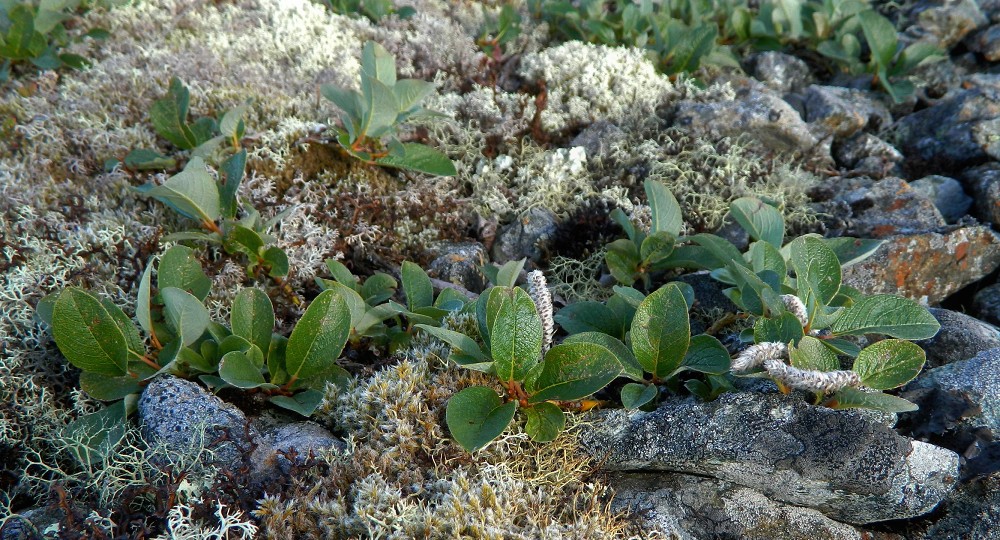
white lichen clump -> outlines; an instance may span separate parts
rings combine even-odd
[[[541,114],[542,128],[557,132],[571,127],[589,124],[599,119],[615,122],[639,111],[653,112],[655,108],[671,98],[673,87],[668,78],[657,71],[642,49],[604,46],[574,41],[546,49],[536,54],[524,55],[520,70],[521,75],[533,82],[544,80],[547,86],[547,107]]]

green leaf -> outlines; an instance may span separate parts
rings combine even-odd
[[[619,239],[609,243],[606,247],[605,261],[613,277],[620,283],[627,285],[633,284],[639,276],[639,272],[638,268],[641,263],[640,252],[633,241],[625,239]]]
[[[815,307],[810,308],[812,298],[820,305],[825,306],[836,296],[841,284],[842,274],[839,260],[836,255],[822,240],[812,237],[800,237],[790,243],[791,262],[796,275],[796,281],[800,296],[813,317]]]
[[[384,302],[393,296],[398,285],[397,281],[390,275],[380,272],[376,272],[365,280],[361,288],[361,294],[366,304],[373,306]]]
[[[621,367],[622,374],[634,380],[639,381],[643,381],[643,368],[636,359],[633,353],[623,342],[616,338],[601,332],[584,332],[567,337],[562,343],[564,344],[581,343],[589,343],[601,346],[607,349],[618,362]],[[727,367],[728,365],[728,355],[727,357]]]
[[[360,136],[379,137],[386,133],[394,124],[398,110],[395,95],[387,85],[377,80],[362,77],[361,86],[365,113],[362,117]]]
[[[375,79],[384,84],[390,87],[396,84],[396,77],[395,58],[383,46],[376,42],[372,41],[367,41],[364,45],[361,58],[361,65],[362,75]]]
[[[399,308],[398,304],[391,303],[375,306],[367,310],[362,318],[357,324],[355,330],[361,335],[374,335],[378,333],[375,329],[379,328],[383,333],[385,329],[385,325],[378,326],[380,323],[405,312]]]
[[[127,375],[111,377],[90,371],[82,371],[80,375],[80,388],[91,397],[103,401],[112,401],[124,398],[127,395],[140,392],[142,388],[137,378]]]
[[[186,150],[195,148],[201,143],[186,122],[190,94],[188,90],[178,78],[174,77],[171,81],[167,96],[163,99],[155,101],[150,110],[150,120],[159,135],[179,148]]]
[[[497,271],[495,285],[503,287],[514,287],[526,262],[525,258],[509,261],[503,264]]]
[[[652,267],[668,259],[674,249],[675,239],[671,233],[663,231],[658,231],[648,236],[642,241],[640,249],[640,257],[642,260],[642,264],[648,267]]]
[[[862,261],[873,255],[885,241],[883,240],[861,239],[846,237],[839,237],[837,238],[827,238],[823,240],[829,248],[835,253],[842,267],[847,267]]]
[[[250,389],[264,386],[266,382],[260,370],[250,358],[248,354],[240,351],[231,351],[222,357],[219,366],[219,376],[230,385],[243,389]],[[256,354],[262,356],[259,349],[253,348]]]
[[[229,219],[234,219],[238,208],[237,199],[237,194],[239,187],[244,175],[247,157],[247,153],[246,149],[242,149],[228,158],[222,163],[220,169],[224,177],[223,183],[219,190],[220,205],[222,216]]]
[[[556,439],[565,427],[565,416],[558,406],[547,402],[543,402],[527,408],[523,409],[527,419],[525,427],[525,431],[534,442],[549,442]]]
[[[322,372],[339,357],[350,335],[351,323],[351,314],[347,304],[342,296],[331,290],[322,292],[314,299],[293,329],[286,347],[286,369],[291,377],[307,380]]]
[[[720,341],[712,336],[701,334],[691,338],[689,347],[681,365],[682,368],[709,374],[721,374],[729,371],[731,364],[731,359],[728,351]]]
[[[184,346],[189,346],[202,336],[210,321],[208,311],[199,299],[184,290],[174,287],[168,287],[159,291],[164,303],[164,315],[165,319],[181,340]]]
[[[830,338],[821,340],[824,346],[830,349],[834,354],[848,356],[854,358],[860,353],[861,349],[858,345],[851,341],[843,338],[832,337]]]
[[[835,335],[847,335],[880,334],[902,339],[915,340],[932,338],[940,328],[940,324],[928,310],[910,299],[892,295],[874,295],[864,297],[852,305],[842,310],[839,317],[832,323],[831,329]]]
[[[32,9],[26,4],[22,4],[14,6],[6,15],[10,24],[7,35],[0,47],[0,57],[5,57],[14,60],[26,60],[39,55],[46,45],[46,40],[40,33],[35,30],[35,18]]]
[[[475,340],[464,334],[443,328],[422,324],[418,324],[414,326],[420,329],[452,346],[456,349],[463,355],[473,358],[480,363],[491,363],[492,361],[481,349]]]
[[[743,197],[730,202],[730,212],[732,216],[743,229],[747,231],[752,239],[766,242],[776,248],[780,248],[783,242],[785,225],[781,214],[777,209],[755,197]]]
[[[742,254],[731,242],[713,234],[700,233],[692,236],[686,237],[686,239],[695,243],[703,250],[696,252],[698,267],[711,270],[724,267],[731,262],[743,265],[745,264]]]
[[[267,272],[270,277],[283,277],[287,275],[289,271],[289,261],[287,255],[284,250],[277,246],[271,246],[265,250],[261,257],[265,262],[267,266]]]
[[[835,371],[840,369],[840,364],[835,353],[823,344],[821,340],[811,336],[803,336],[796,346],[794,345],[789,348],[789,353],[791,365],[797,368],[807,370],[814,370],[824,372]]]
[[[322,95],[346,113],[351,121],[344,124],[352,124],[356,130],[360,125],[363,109],[362,98],[361,94],[353,90],[345,89],[329,84],[325,84],[320,87]]]
[[[674,283],[668,283],[647,297],[639,306],[634,317],[631,332],[633,350],[638,361],[646,371],[661,379],[669,377],[680,367],[688,349],[690,338],[690,324],[687,304],[682,292]]]
[[[656,386],[636,383],[629,383],[622,387],[620,395],[622,404],[626,409],[636,409],[652,401],[657,395],[658,391]]]
[[[792,342],[796,342],[804,336],[803,328],[801,323],[796,316],[787,312],[785,312],[777,316],[771,317],[759,317],[754,323],[753,329],[754,343],[774,342],[787,343]]]
[[[610,350],[598,344],[585,342],[565,343],[554,346],[546,353],[541,370],[528,389],[530,394],[529,403],[537,403],[548,400],[562,400],[569,401],[584,398],[603,388],[622,373],[622,365]]]
[[[767,242],[763,241],[758,241],[751,244],[748,251],[749,261],[753,272],[758,274],[765,271],[771,271],[782,279],[787,278],[787,268],[785,260],[779,249]]]
[[[557,312],[554,317],[555,321],[568,333],[572,335],[584,332],[600,332],[620,339],[624,338],[622,322],[610,308],[600,302],[590,301],[580,301],[582,302],[571,303]]]
[[[68,450],[83,466],[88,467],[100,466],[105,458],[111,454],[125,435],[126,419],[126,401],[122,400],[99,411],[85,415],[67,425],[58,438],[66,442]]]
[[[129,356],[127,341],[123,332],[106,306],[98,298],[79,288],[69,287],[61,292],[54,305],[52,317],[52,333],[58,347],[70,363],[82,370],[113,377],[125,375]]]
[[[863,32],[872,54],[872,58],[880,68],[886,68],[890,66],[895,55],[898,43],[898,38],[896,30],[890,20],[873,10],[867,10],[857,15]]]
[[[919,407],[915,404],[905,399],[880,392],[870,393],[853,388],[844,388],[827,398],[823,405],[830,408],[837,409],[864,408],[893,413],[900,413],[916,411]]]
[[[497,375],[502,381],[523,380],[529,370],[539,361],[542,345],[542,324],[533,300],[522,288],[494,287],[490,291],[487,307],[487,323],[489,327],[491,355],[494,361]]]
[[[458,173],[453,162],[443,153],[429,146],[417,143],[402,143],[403,154],[398,156],[390,155],[377,159],[376,163],[385,166],[416,171],[437,176],[454,176]]]
[[[431,306],[434,300],[433,286],[431,281],[427,274],[415,263],[408,261],[404,261],[401,266],[401,276],[402,284],[406,298],[408,307],[411,311],[417,308]]]
[[[149,196],[159,200],[184,216],[205,223],[213,223],[221,217],[221,212],[219,191],[215,181],[206,169],[204,161],[199,157],[194,157],[185,167],[183,171],[169,178],[164,184],[151,187],[144,186],[138,189]]]
[[[272,304],[267,294],[257,288],[246,288],[239,291],[233,301],[231,312],[231,322],[233,334],[241,337],[255,345],[262,351],[268,350],[274,328],[275,318]]]
[[[223,243],[227,252],[232,253],[242,253],[250,257],[251,261],[257,261],[261,249],[264,245],[264,241],[256,231],[241,225],[233,225],[227,232]]]
[[[504,403],[494,390],[486,387],[474,386],[462,390],[449,399],[446,412],[446,423],[454,439],[469,452],[475,452],[500,435],[512,420],[518,404],[513,401]]]
[[[899,387],[916,377],[922,369],[926,359],[924,350],[912,342],[894,339],[887,339],[875,343],[865,348],[859,353],[852,369],[859,375],[864,385],[877,390],[886,390]]]
[[[153,150],[145,149],[134,149],[128,153],[124,159],[124,165],[131,169],[139,171],[169,169],[176,167],[176,160]]]
[[[651,233],[666,232],[675,237],[679,236],[683,227],[683,220],[681,208],[676,199],[667,187],[659,181],[649,179],[644,182],[644,187],[652,214]]]
[[[397,98],[399,112],[404,113],[417,106],[421,101],[434,92],[435,88],[434,84],[429,82],[413,79],[398,80],[392,88]]]
[[[238,138],[240,125],[243,124],[243,118],[249,106],[245,104],[233,108],[227,111],[223,116],[218,127],[220,134],[228,138]]]
[[[336,281],[357,292],[360,292],[360,286],[359,279],[342,263],[334,259],[327,259],[325,262],[331,274]]]
[[[125,337],[126,345],[129,350],[130,358],[130,362],[135,361],[139,361],[145,350],[145,344],[133,322],[113,301],[102,297],[101,302]]]
[[[153,335],[153,321],[150,309],[151,295],[150,287],[152,268],[152,259],[150,258],[147,262],[146,266],[141,277],[137,294],[136,307],[136,316],[141,327],[148,335]]]
[[[626,233],[628,239],[634,242],[636,241],[637,233],[635,226],[623,211],[619,208],[614,208],[610,214],[610,218],[621,226]]]
[[[193,249],[180,245],[175,245],[170,248],[162,255],[158,268],[157,284],[159,289],[173,287],[189,292],[202,301],[207,297],[211,286],[211,281],[203,271],[200,263]]]
[[[306,390],[297,393],[290,397],[286,396],[271,396],[268,400],[276,405],[283,408],[307,417],[311,415],[321,403],[324,397],[324,392],[317,390]]]

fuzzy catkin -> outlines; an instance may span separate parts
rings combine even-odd
[[[529,294],[535,304],[542,323],[543,334],[542,355],[551,347],[554,331],[554,322],[552,300],[551,294],[547,287],[546,279],[541,271],[536,270],[531,272],[527,275],[527,280],[529,284]]]
[[[787,345],[779,342],[766,342],[750,346],[743,350],[737,358],[733,359],[731,367],[732,371],[746,371],[762,364],[766,360],[771,359],[784,358],[787,354]]]
[[[809,322],[807,310],[803,302],[796,295],[785,294],[787,295],[780,295],[786,310],[794,315],[799,321],[804,328]]]
[[[764,361],[764,367],[772,378],[794,388],[808,391],[830,393],[848,387],[860,387],[861,381],[857,373],[845,370],[824,372],[813,370],[806,370],[787,365],[783,361],[776,359],[769,359]]]

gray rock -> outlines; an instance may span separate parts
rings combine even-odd
[[[980,9],[977,0],[958,0],[947,2],[923,2],[917,6],[915,12],[917,16],[916,28],[906,29],[909,34],[919,34],[943,48],[948,49],[955,45],[970,33],[987,23],[987,18]]]
[[[913,189],[904,181],[898,178],[887,178],[876,182],[864,177],[840,180],[838,187],[842,192],[836,198],[847,203],[852,208],[852,214],[848,220],[846,234],[853,237],[870,238],[883,238],[896,235],[921,233],[937,230],[947,224],[931,200]]]
[[[281,424],[268,428],[261,428],[261,438],[263,446],[262,459],[256,466],[260,471],[279,471],[287,475],[291,470],[293,463],[290,457],[294,456],[295,460],[294,465],[300,465],[305,464],[311,455],[316,456],[333,448],[341,450],[345,447],[345,443],[331,434],[328,430],[314,422],[303,421],[293,423]],[[261,478],[261,482],[266,481],[266,478]]]
[[[807,88],[803,97],[803,116],[817,136],[823,137],[831,134],[838,138],[846,138],[862,130],[876,131],[892,124],[892,117],[887,107],[869,92],[836,86],[811,85]]]
[[[160,376],[146,387],[138,402],[138,413],[144,439],[151,445],[161,444],[172,451],[183,452],[195,449],[198,443],[210,445],[211,457],[208,464],[221,468],[239,468],[253,448],[259,446],[260,434],[248,421],[243,412],[191,381],[171,376]],[[159,458],[155,453],[153,459]]]
[[[588,157],[601,157],[615,144],[619,142],[625,137],[625,133],[617,125],[605,120],[598,120],[587,127],[582,131],[571,141],[570,146],[575,147],[579,146],[584,148]]]
[[[966,402],[974,407],[961,416],[963,426],[971,430],[985,429],[994,434],[1000,435],[1000,349],[993,349],[982,352],[971,359],[952,363],[923,372],[916,379],[906,386],[904,395],[913,396],[919,394],[919,390],[932,389],[937,391],[936,401],[940,401],[950,398]],[[917,403],[926,408],[926,400],[918,399]],[[938,433],[945,432],[939,429]]]
[[[952,178],[936,175],[932,175],[910,182],[910,187],[916,192],[930,199],[937,208],[947,223],[954,223],[967,214],[973,202],[972,198],[967,195],[958,181]]]
[[[970,49],[983,55],[986,60],[990,62],[1000,61],[1000,24],[993,24],[978,33],[967,41]]]
[[[1000,163],[988,163],[965,171],[961,175],[962,182],[967,186],[975,201],[975,216],[981,220],[1000,225]]]
[[[972,133],[974,141],[981,145],[985,153],[991,158],[995,160],[1000,160],[1000,117],[977,123],[972,129]]]
[[[494,262],[501,264],[526,257],[531,261],[539,262],[547,250],[546,244],[557,231],[557,222],[556,217],[551,211],[544,208],[537,207],[529,210],[510,224],[504,227],[498,234],[491,253]]]
[[[867,294],[887,293],[898,294],[934,305],[939,303],[953,293],[993,272],[1000,264],[1000,237],[987,227],[977,226],[956,229],[949,232],[934,232],[889,238],[869,259],[844,269],[843,282]]]
[[[977,316],[985,321],[995,324],[1000,324],[1000,284],[992,284],[977,291],[973,298],[973,308]]]
[[[1000,116],[1000,88],[982,86],[957,93],[926,109],[921,110],[900,119],[892,128],[889,140],[907,157],[907,166],[925,173],[946,173],[983,162],[989,157],[981,140],[990,132],[990,122]]]
[[[913,540],[961,539],[970,540],[1000,540],[1000,474],[994,474],[984,478],[961,484],[943,503],[945,512],[943,517],[932,522],[925,530],[911,532],[906,536]]]
[[[430,264],[428,268],[428,274],[442,280],[462,287],[473,292],[480,292],[485,288],[486,279],[480,268],[487,262],[487,255],[485,246],[478,242],[463,242],[461,243],[446,243],[435,247],[436,257]]]
[[[802,60],[792,55],[775,51],[766,51],[752,56],[748,62],[750,68],[749,72],[758,80],[779,93],[796,92],[811,83],[812,75],[809,66]]]
[[[601,411],[593,428],[582,433],[581,444],[606,470],[639,472],[668,471],[705,475],[752,488],[775,500],[812,508],[836,520],[859,524],[918,516],[930,511],[951,490],[957,474],[958,456],[951,451],[899,436],[891,428],[851,411],[838,411],[812,406],[796,398],[777,394],[726,393],[714,402],[702,403],[691,398],[668,400],[653,412]]]
[[[903,159],[903,155],[890,144],[869,133],[861,132],[833,145],[833,156],[839,165],[851,171],[853,175],[863,175],[878,179],[886,177]]]
[[[21,515],[8,515],[3,521],[0,527],[0,540],[43,540],[44,536],[39,531],[32,521]]]
[[[707,538],[738,538],[748,540],[812,540],[819,538],[834,540],[859,540],[869,537],[855,527],[832,520],[816,510],[777,503],[758,491],[733,483],[705,477],[673,473],[645,474],[610,474],[607,480],[616,493],[611,505],[612,511],[630,511],[640,520],[645,530],[656,530],[682,540],[695,540]]]
[[[983,351],[1000,347],[1000,328],[965,314],[945,309],[929,308],[931,312],[941,325],[939,332],[932,338],[915,342],[926,351],[927,358],[925,370],[954,362],[970,359]]]
[[[735,98],[731,100],[704,102],[692,100],[681,101],[676,108],[675,124],[693,134],[715,139],[752,133],[755,140],[773,151],[803,151],[816,147],[817,141],[796,110],[760,83],[754,83],[737,89]]]

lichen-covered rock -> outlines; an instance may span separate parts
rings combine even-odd
[[[890,238],[867,260],[844,269],[844,282],[868,294],[884,293],[901,295],[933,304],[939,303],[953,293],[993,272],[1000,264],[1000,237],[988,228],[978,226],[961,228],[948,232],[934,232]]]
[[[233,405],[225,402],[194,382],[171,376],[160,376],[150,383],[144,390],[138,402],[138,413],[144,439],[151,445],[156,445],[180,453],[196,451],[207,446],[210,452],[209,464],[221,468],[239,468],[247,459],[252,449],[260,445],[260,434],[250,423],[244,413]]]
[[[610,150],[612,146],[618,144],[624,140],[626,135],[624,131],[614,124],[605,120],[599,120],[586,128],[577,135],[570,143],[570,147],[583,147],[587,156],[600,157],[604,155]]]
[[[982,86],[955,94],[932,106],[902,118],[892,126],[890,140],[907,158],[906,166],[928,174],[935,173],[947,174],[955,170],[983,162],[989,157],[985,149],[990,135],[997,133],[990,122],[1000,116],[1000,88]]]
[[[755,55],[749,59],[750,73],[757,79],[773,90],[782,93],[797,91],[809,84],[813,78],[808,64],[803,60],[792,55],[776,51],[766,51]]]
[[[929,524],[917,524],[907,537],[914,540],[962,539],[973,540],[1000,540],[1000,473],[994,473],[984,478],[972,480],[962,484],[943,502],[943,516]]]
[[[267,473],[281,472],[288,475],[294,465],[301,465],[308,462],[310,456],[316,457],[331,449],[343,450],[345,444],[325,428],[314,422],[303,421],[301,422],[285,423],[260,428],[262,447],[256,454],[261,458],[254,468],[265,475],[257,476],[259,485],[268,479]]]
[[[961,176],[961,178],[974,197],[976,214],[979,219],[996,224],[1000,224],[1000,163],[989,163],[966,170]]]
[[[986,350],[1000,347],[1000,328],[960,312],[937,308],[930,308],[930,311],[942,327],[933,338],[915,342],[925,350],[927,356],[925,370],[950,363],[969,359]]]
[[[485,246],[477,242],[464,242],[462,243],[449,243],[438,246],[434,250],[440,254],[429,264],[428,272],[431,276],[462,287],[469,291],[476,292],[482,291],[486,284],[486,279],[480,268],[487,263],[487,254]]]
[[[752,134],[755,141],[772,150],[790,152],[811,150],[818,142],[796,110],[783,100],[761,84],[752,81],[746,85],[736,89],[733,98],[708,101],[697,99],[683,100],[676,105],[675,125],[696,136],[702,136],[712,139]]]
[[[854,135],[833,145],[832,149],[833,155],[839,165],[851,171],[852,176],[863,175],[878,179],[883,178],[889,174],[903,158],[902,154],[890,144],[869,133],[862,132]]]
[[[748,540],[859,540],[872,538],[871,533],[834,520],[816,510],[775,502],[758,491],[733,483],[705,477],[674,473],[645,474],[641,473],[617,473],[609,475],[608,481],[616,493],[611,508],[616,511],[630,511],[647,529],[661,531],[681,540],[695,540],[709,538],[738,538]]]
[[[803,117],[820,137],[831,133],[838,138],[848,137],[862,130],[879,130],[891,124],[892,117],[887,107],[870,93],[860,90],[836,86],[811,85],[806,89],[802,98]]]
[[[994,283],[983,288],[976,292],[973,298],[973,308],[976,315],[980,318],[994,324],[1000,324],[1000,284]]]
[[[974,36],[967,40],[970,49],[983,55],[986,60],[992,62],[1000,61],[1000,24],[995,24],[986,28],[979,32]]]
[[[907,29],[908,34],[922,36],[946,50],[959,42],[967,35],[987,23],[987,19],[976,0],[956,0],[948,2],[937,2],[927,1],[917,2],[912,5],[910,12],[915,20],[915,25]]]
[[[889,427],[852,411],[836,411],[806,404],[797,398],[778,394],[740,393],[723,395],[714,402],[702,403],[691,398],[668,400],[653,412],[603,411],[595,418],[594,428],[582,434],[581,443],[586,452],[601,460],[606,470],[642,472],[669,471],[706,475],[752,488],[775,500],[816,509],[835,520],[858,524],[913,517],[929,512],[951,489],[958,475],[958,456],[948,450],[900,436]]]
[[[958,180],[945,176],[931,175],[913,181],[909,183],[912,189],[930,199],[937,208],[946,222],[953,223],[966,215],[973,203],[973,199],[966,194]]]
[[[876,182],[861,176],[860,178],[842,179],[837,188],[843,192],[836,198],[845,202],[852,208],[852,214],[847,223],[846,235],[864,238],[884,238],[896,235],[923,233],[936,230],[947,224],[933,203],[926,197],[913,189],[904,181],[898,178],[887,178]]]
[[[544,208],[532,208],[500,231],[492,250],[493,261],[499,264],[509,261],[525,258],[535,262],[540,261],[547,250],[544,244],[555,235],[558,224],[556,217],[552,212]]]
[[[923,372],[904,389],[907,393],[930,388],[936,389],[944,395],[959,396],[980,409],[963,417],[962,423],[973,429],[985,428],[1000,436],[1000,349],[992,349],[983,352],[967,360],[952,363]],[[935,408],[933,403],[928,403],[931,409]]]

